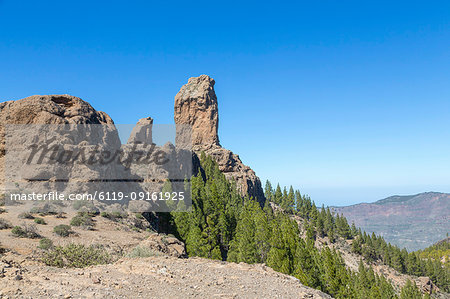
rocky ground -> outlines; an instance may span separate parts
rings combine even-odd
[[[332,298],[319,291],[303,286],[295,278],[278,273],[269,268],[261,265],[236,264],[196,258],[183,259],[166,256],[159,256],[144,258],[123,258],[113,264],[94,266],[82,269],[63,269],[44,266],[37,263],[29,264],[18,264],[12,261],[16,258],[8,254],[1,261],[5,274],[0,280],[0,298],[154,298]]]
[[[66,213],[65,218],[59,218],[55,215],[42,216],[48,225],[36,225],[37,231],[41,236],[52,240],[55,245],[64,245],[71,243],[90,245],[100,245],[113,256],[115,261],[110,264],[92,266],[85,268],[59,268],[47,266],[40,260],[45,251],[38,248],[39,239],[19,238],[12,235],[11,228],[0,230],[1,245],[6,251],[0,257],[0,298],[332,298],[322,292],[306,287],[293,277],[278,273],[263,265],[254,265],[229,263],[198,258],[183,258],[185,254],[183,244],[170,236],[162,235],[142,229],[133,229],[134,215],[129,215],[127,220],[113,221],[98,215],[94,217],[95,224],[93,231],[71,226],[74,233],[69,237],[61,237],[53,234],[53,227],[60,224],[70,224],[70,220],[76,215],[75,211]],[[22,211],[16,207],[6,207],[6,212],[0,214],[0,218],[6,220],[13,226],[34,223],[33,219],[22,219],[18,217]],[[151,249],[154,256],[130,258],[126,255],[137,247],[143,247]]]

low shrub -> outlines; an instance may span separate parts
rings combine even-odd
[[[0,208],[0,214],[5,213],[6,213],[6,210],[4,208]]]
[[[0,218],[0,230],[4,229],[8,229],[12,227],[11,225],[6,219]]]
[[[70,225],[74,226],[78,226],[83,228],[86,229],[92,229],[95,224],[94,221],[89,213],[85,212],[80,212],[74,217],[73,217],[70,223]]]
[[[54,216],[57,218],[60,219],[65,219],[66,217],[66,213],[62,212],[60,212]]]
[[[43,218],[40,218],[38,217],[34,219],[34,222],[37,224],[45,225],[47,224]]]
[[[24,213],[20,213],[18,216],[18,218],[23,219],[33,219],[35,218],[31,213],[27,212],[22,212]]]
[[[39,238],[41,238],[40,234],[38,233],[36,228],[35,226],[30,224],[30,225],[23,224],[22,226],[14,226],[11,232],[15,237],[28,238],[34,239]]]
[[[89,266],[109,263],[111,259],[108,253],[101,248],[91,245],[92,246],[87,246],[80,244],[76,244],[72,243],[62,247],[63,246],[58,246],[50,250],[44,255],[43,260],[44,263],[49,266],[60,267],[83,268]]]
[[[108,219],[114,221],[119,221],[119,220],[127,218],[129,216],[125,213],[123,213],[116,211],[114,212],[102,212],[101,211],[100,216]]]
[[[93,201],[81,200],[79,201],[74,201],[72,205],[73,209],[83,212],[87,212],[94,216],[99,214],[99,210],[98,209],[93,203]]]
[[[127,254],[127,257],[132,258],[142,258],[155,256],[159,256],[160,254],[160,253],[147,247],[138,246],[134,248]]]
[[[58,226],[54,227],[53,232],[58,235],[62,237],[67,237],[74,232],[71,231],[71,227],[68,225],[60,224],[62,225],[56,225]]]
[[[46,238],[44,238],[40,240],[38,248],[45,250],[49,250],[49,249],[53,248],[53,243],[50,239]]]
[[[54,215],[58,214],[58,209],[50,204],[51,203],[45,203],[45,204],[38,206],[34,207],[29,211],[34,214],[38,214],[41,216]]]

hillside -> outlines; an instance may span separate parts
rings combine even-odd
[[[394,196],[383,199],[373,203],[364,203],[342,207],[333,207],[334,211],[345,216],[348,220],[368,233],[374,232],[379,235],[383,236],[385,240],[402,248],[404,247],[411,251],[423,249],[444,238],[450,230],[450,194],[430,192],[415,195],[405,196]]]
[[[192,208],[186,213],[186,202],[175,204],[168,198],[164,207],[175,206],[174,210],[130,210],[133,200],[107,205],[101,200],[36,202],[12,201],[6,192],[0,198],[0,286],[4,297],[59,297],[64,298],[81,297],[260,298],[400,298],[444,298],[449,289],[448,276],[440,261],[426,260],[388,244],[375,235],[367,235],[348,223],[347,218],[332,214],[329,208],[318,209],[310,197],[292,188],[273,187],[268,181],[264,189],[254,171],[240,160],[239,156],[220,146],[218,134],[218,107],[213,78],[203,75],[189,80],[175,97],[174,118],[177,125],[191,125],[192,149],[187,155],[195,171],[176,180],[154,180],[155,173],[171,176],[189,168],[182,157],[186,157],[186,148],[178,149],[169,144],[162,146],[178,164],[150,166],[145,162],[139,168],[125,167],[135,180],[126,184],[127,189],[152,191],[150,181],[161,183],[161,191],[170,195],[176,190],[191,195]],[[106,113],[98,112],[86,102],[76,97],[61,95],[57,96],[36,96],[0,104],[0,128],[13,120],[19,123],[33,124],[50,123],[108,125],[93,134],[102,145],[119,149],[152,144],[153,118],[140,119],[125,145],[120,144],[113,122]],[[103,169],[77,164],[65,169],[66,179],[61,181],[62,185],[51,185],[61,180],[53,176],[61,174],[44,164],[39,164],[38,172],[16,170],[11,163],[6,173],[22,179],[14,187],[20,191],[21,184],[46,184],[64,189],[67,183],[73,180],[72,188],[83,187],[85,182],[95,182],[85,192],[99,189],[106,175],[126,173],[121,170],[126,164],[119,159],[116,164]],[[13,149],[23,146],[21,140],[36,140],[38,136],[25,129],[12,144],[0,143],[0,159]],[[55,135],[59,142],[72,142],[68,148],[75,150],[92,146],[67,133],[63,136],[50,128],[46,134]],[[177,130],[176,142],[186,146],[184,137]],[[22,156],[12,156],[14,162],[23,163]],[[393,199],[395,205],[403,200]],[[11,184],[11,175],[6,178]]]
[[[93,217],[95,230],[87,230],[72,226],[74,233],[69,237],[59,236],[53,233],[53,228],[60,224],[70,224],[70,220],[78,213],[74,212],[63,215],[67,218],[59,218],[54,215],[40,216],[48,224],[36,226],[40,236],[50,239],[54,244],[63,246],[72,243],[101,246],[112,258],[112,263],[105,265],[95,265],[82,269],[57,268],[44,265],[40,260],[47,250],[39,249],[40,239],[18,238],[11,234],[11,229],[0,229],[0,241],[7,252],[0,256],[0,298],[163,298],[234,298],[238,297],[255,298],[332,298],[322,292],[306,287],[293,277],[279,273],[263,265],[254,265],[230,263],[199,258],[182,258],[184,245],[175,241],[172,237],[137,228],[134,215],[124,216],[118,220],[99,216]],[[24,224],[31,225],[34,219],[19,219],[18,212],[13,209],[2,214],[0,218],[9,222],[11,226]],[[140,251],[132,250],[140,247]]]

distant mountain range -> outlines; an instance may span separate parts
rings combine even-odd
[[[384,237],[386,241],[396,245],[402,248],[404,247],[411,251],[423,249],[445,238],[446,234],[450,232],[450,194],[434,192],[427,192],[415,195],[403,196],[393,196],[371,203],[364,203],[348,206],[331,208],[336,212],[345,216],[349,221],[349,223],[354,222],[356,226],[369,233],[373,232]]]

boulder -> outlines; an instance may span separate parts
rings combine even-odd
[[[174,237],[169,235],[159,234],[151,234],[149,238],[141,242],[138,246],[142,248],[147,248],[171,256],[179,258],[186,258],[187,256],[184,243]]]

